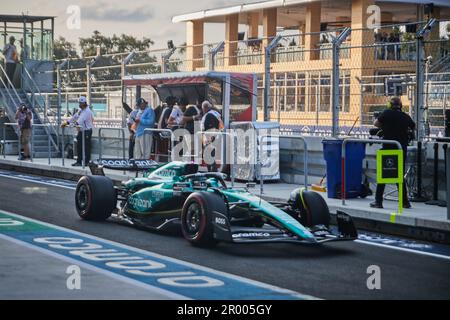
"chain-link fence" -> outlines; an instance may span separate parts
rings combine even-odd
[[[333,124],[333,108],[340,111],[334,113],[339,118],[337,132],[360,134],[373,123],[374,116],[385,108],[390,96],[400,96],[405,110],[413,115],[418,98],[423,110],[426,134],[443,132],[445,113],[449,105],[450,59],[450,43],[446,27],[449,21],[437,21],[430,31],[425,34],[420,44],[423,49],[422,60],[417,61],[417,34],[427,22],[387,25],[371,29],[355,29],[337,44],[345,29],[328,30],[314,33],[301,33],[281,34],[277,37],[263,38],[251,38],[243,40],[178,47],[173,49],[149,50],[134,52],[131,58],[129,52],[66,60],[61,69],[62,111],[69,109],[77,94],[90,94],[92,103],[108,107],[97,111],[104,118],[121,118],[121,100],[115,102],[116,96],[121,95],[121,79],[123,75],[206,70],[237,72],[253,72],[258,74],[258,120],[264,120],[264,107],[267,106],[267,120],[280,122],[285,131],[313,132],[323,135],[330,134]],[[267,103],[264,98],[266,73],[270,78]],[[125,92],[127,101],[132,104],[134,92]],[[420,92],[416,92],[417,70],[420,70],[419,84]],[[275,45],[267,56],[265,49],[271,43]],[[333,74],[339,74],[339,81],[333,81]]]

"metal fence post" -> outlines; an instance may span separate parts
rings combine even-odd
[[[61,129],[62,133],[61,146],[61,151],[62,165],[64,168],[65,164],[65,152],[64,148],[65,138],[65,127],[62,127]]]
[[[5,131],[6,126],[4,123],[3,128],[3,149],[2,147],[3,156],[4,160],[6,157],[5,151],[6,145],[6,129]]]
[[[270,98],[271,76],[270,78],[271,60],[271,52],[277,45],[282,39],[282,36],[278,35],[278,36],[274,37],[264,50],[265,59],[264,64],[265,71],[264,78],[264,121],[269,121],[270,115],[270,109],[271,105]]]
[[[48,146],[47,144],[48,150],[48,165],[52,164],[51,163],[51,136],[49,133],[47,136],[47,142]]]
[[[82,138],[82,167],[84,170],[85,166],[85,130],[82,130],[82,128],[81,128],[82,136],[81,134]]]
[[[223,51],[225,43],[226,42],[222,41],[214,48],[210,50],[209,55],[210,55],[209,60],[209,68],[212,72],[213,71],[215,70],[216,62],[215,60],[217,55],[219,52]]]
[[[176,52],[177,48],[175,47],[173,47],[166,53],[162,55],[162,62],[161,69],[161,73],[165,73],[168,72],[168,64],[171,56]]]
[[[31,162],[33,162],[34,154],[34,127],[35,126],[31,125],[31,143],[30,158]],[[21,140],[19,136],[19,153],[20,155]],[[20,132],[20,127],[18,131]],[[21,132],[20,135],[22,134]]]
[[[339,98],[339,94],[340,74],[339,76],[340,61],[339,57],[340,53],[340,47],[343,42],[348,36],[351,32],[351,29],[347,27],[343,30],[341,34],[333,40],[332,45],[332,85],[331,89],[332,101],[332,136],[337,137],[339,133],[339,115],[340,109]]]
[[[90,107],[91,103],[91,66],[92,62],[87,62],[86,65],[86,74],[87,92],[87,103]]]
[[[447,167],[446,176],[446,181],[447,185],[446,190],[447,212],[447,220],[450,220],[450,187],[449,189],[450,183],[450,148],[448,148],[445,150],[446,156],[446,169]]]
[[[437,20],[433,18],[428,21],[416,34],[416,85],[415,100],[414,119],[417,125],[417,140],[422,141],[425,135],[424,102],[425,70],[425,66],[426,62],[424,58],[424,38],[430,31],[433,27]]]
[[[58,130],[57,145],[59,145],[59,142],[61,139],[59,128],[61,127],[61,105],[62,101],[61,94],[62,94],[61,89],[61,64],[58,64],[56,67],[56,74],[58,90],[58,104],[56,109],[57,115],[57,124]],[[64,150],[62,148],[61,150],[61,154],[63,154]]]

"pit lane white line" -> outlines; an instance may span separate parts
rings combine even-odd
[[[401,251],[418,254],[447,260],[450,260],[450,256],[443,255],[434,253],[411,249],[406,248],[396,247],[384,244],[367,241],[358,239],[353,242],[374,246],[391,249]]]
[[[0,177],[4,177],[6,178],[18,180],[27,182],[31,182],[44,185],[55,187],[58,187],[71,190],[75,190],[77,188],[75,187],[70,187],[58,184],[52,183],[47,182],[43,181],[21,177],[11,175],[1,174],[0,173]]]
[[[4,210],[0,210],[0,211],[17,218],[32,222],[35,222],[53,229],[59,230],[95,240],[117,247],[146,255],[149,255],[170,262],[213,274],[251,285],[269,290],[290,296],[296,297],[301,299],[318,300],[319,298],[300,293],[294,291],[254,280],[214,269],[163,255],[153,252],[130,246],[91,235],[55,225]],[[109,272],[100,268],[86,264],[77,260],[62,256],[56,253],[49,252],[48,250],[34,247],[27,243],[17,240],[5,235],[0,234],[0,238],[8,240],[42,252],[49,255],[78,264],[96,271],[98,271],[110,276],[116,277],[120,280],[125,280],[132,281],[129,283],[137,284],[132,280]],[[183,296],[149,285],[146,286],[160,290],[159,293],[166,294],[171,294],[176,299],[189,299]],[[139,285],[145,288],[146,285]]]
[[[365,240],[358,239],[354,241],[361,244],[362,244],[380,247],[383,248],[401,251],[411,253],[432,257],[448,260],[450,260],[450,256],[417,250],[406,248],[389,245],[384,244]],[[70,187],[57,184],[34,179],[28,179],[24,177],[19,177],[11,175],[0,174],[0,177],[2,177],[14,179],[29,182],[50,186],[54,187],[58,187],[73,190],[77,187]]]
[[[182,300],[191,300],[190,298],[147,284],[145,284],[139,281],[131,279],[89,264],[84,262],[61,255],[53,252],[27,243],[10,237],[2,234],[0,234],[0,238],[27,248],[55,258],[73,265],[77,265],[98,273],[105,275],[113,279],[136,286],[150,291],[154,293],[160,294],[166,296],[171,299]],[[18,215],[2,210],[2,211],[14,216],[20,217],[22,220],[27,218],[19,215]],[[50,226],[57,227],[52,225],[48,224]],[[40,221],[38,222],[44,224],[44,223]],[[105,241],[104,239],[101,240]]]

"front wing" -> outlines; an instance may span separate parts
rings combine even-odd
[[[317,244],[335,241],[351,241],[357,239],[358,235],[352,219],[348,214],[338,211],[336,216],[337,222],[337,228],[327,228],[324,226],[318,226],[310,230],[315,237],[311,239],[303,239],[284,230],[276,228],[272,226],[266,225],[260,228],[235,226],[231,225],[226,216],[215,211],[212,221],[214,228],[214,235],[217,240],[236,243],[285,243],[308,244]]]

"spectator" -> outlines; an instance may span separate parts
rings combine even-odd
[[[383,111],[377,118],[374,125],[382,130],[382,135],[384,140],[393,140],[397,141],[401,144],[403,151],[403,160],[405,165],[407,153],[407,148],[409,140],[409,131],[415,129],[415,124],[409,115],[402,111],[402,104],[400,98],[394,96],[387,105],[390,107]],[[375,201],[369,205],[374,208],[383,208],[382,201],[383,203],[383,196],[385,188],[385,184],[378,184],[376,191]],[[407,196],[406,184],[403,182],[403,208],[410,208],[411,206]],[[396,147],[388,143],[387,145],[383,145],[383,149],[391,149]]]
[[[387,58],[387,47],[386,43],[388,42],[388,34],[385,32],[384,32],[381,37],[382,49],[381,59],[384,60]]]
[[[9,43],[5,46],[2,52],[5,57],[5,68],[7,78],[12,82],[10,83],[14,83],[14,76],[18,59],[17,49],[15,45],[14,46],[15,40],[14,36],[9,37]],[[6,84],[9,87],[9,83],[7,79]]]
[[[30,145],[32,125],[32,118],[33,118],[31,110],[29,110],[25,104],[21,104],[16,113],[15,118],[17,121],[20,132],[20,137],[21,153],[18,160],[26,160],[31,158]]]
[[[155,119],[155,124],[157,128],[159,122],[160,116],[162,112],[162,110],[167,106],[164,104],[162,105],[158,105],[155,109],[154,107]]]
[[[168,96],[165,101],[166,102],[161,112],[158,123],[158,129],[168,129],[168,122],[170,115],[177,100],[174,96]],[[162,155],[168,154],[169,150],[169,142],[171,138],[170,134],[166,132],[161,132],[158,136],[158,161],[163,162],[168,162],[168,157]]]
[[[24,45],[23,40],[24,39],[20,39],[19,42],[21,47],[20,60],[23,64],[26,59],[30,59],[31,58],[30,53],[30,47],[28,45]]]
[[[183,96],[179,101],[177,105],[174,106],[168,120],[168,125],[173,129],[178,127],[182,125],[183,117],[183,115],[186,110],[188,103],[187,99]]]
[[[191,105],[187,107],[188,103],[187,101],[183,101],[181,98],[180,103],[181,104],[187,103],[186,104],[186,109],[183,115],[182,121],[182,125],[183,123],[185,129],[192,135],[194,135],[194,133],[195,121],[201,119],[201,112],[197,105]]]
[[[155,120],[155,113],[153,108],[149,107],[147,102],[144,98],[139,98],[137,102],[140,110],[137,115],[135,122],[137,125],[135,136],[134,159],[150,159],[151,151],[153,143],[153,139],[152,135],[144,135],[144,130],[148,128],[154,128]],[[151,141],[146,142],[146,137]]]
[[[174,96],[170,96],[166,98],[166,105],[161,112],[161,113],[158,124],[158,128],[161,129],[166,129],[168,126],[168,121],[173,110],[174,105],[176,104],[177,100]]]
[[[83,132],[84,134],[84,146],[85,151],[84,164],[89,164],[91,157],[91,144],[93,125],[94,118],[91,110],[87,103],[87,100],[85,96],[80,96],[78,101],[80,110],[73,115],[70,119],[62,124],[62,126],[72,125],[77,128],[77,161],[71,165],[74,166],[82,166],[83,162]]]
[[[217,131],[225,129],[222,120],[221,115],[218,111],[214,110],[212,104],[208,101],[204,101],[202,104],[203,118],[202,116],[201,127],[202,131]],[[214,137],[209,136],[205,136],[203,140],[204,142],[204,147],[206,147],[210,144],[214,142]],[[217,166],[215,160],[211,164],[207,163],[208,171],[213,172],[217,171]],[[211,153],[211,157],[215,157],[215,150],[213,149]]]
[[[387,41],[390,43],[391,43],[388,47],[387,53],[388,51],[388,55],[387,59],[390,60],[394,60],[395,58],[395,38],[393,33],[390,33],[389,37]]]
[[[127,125],[129,132],[129,159],[135,158],[134,157],[135,135],[137,125],[135,121],[135,120],[138,116],[138,114],[140,110],[138,105],[136,104],[135,108],[130,114],[127,120]]]
[[[395,43],[396,41],[395,50],[395,59],[397,60],[401,60],[401,47],[400,42],[401,40],[400,35],[399,33],[395,33],[394,38]]]

